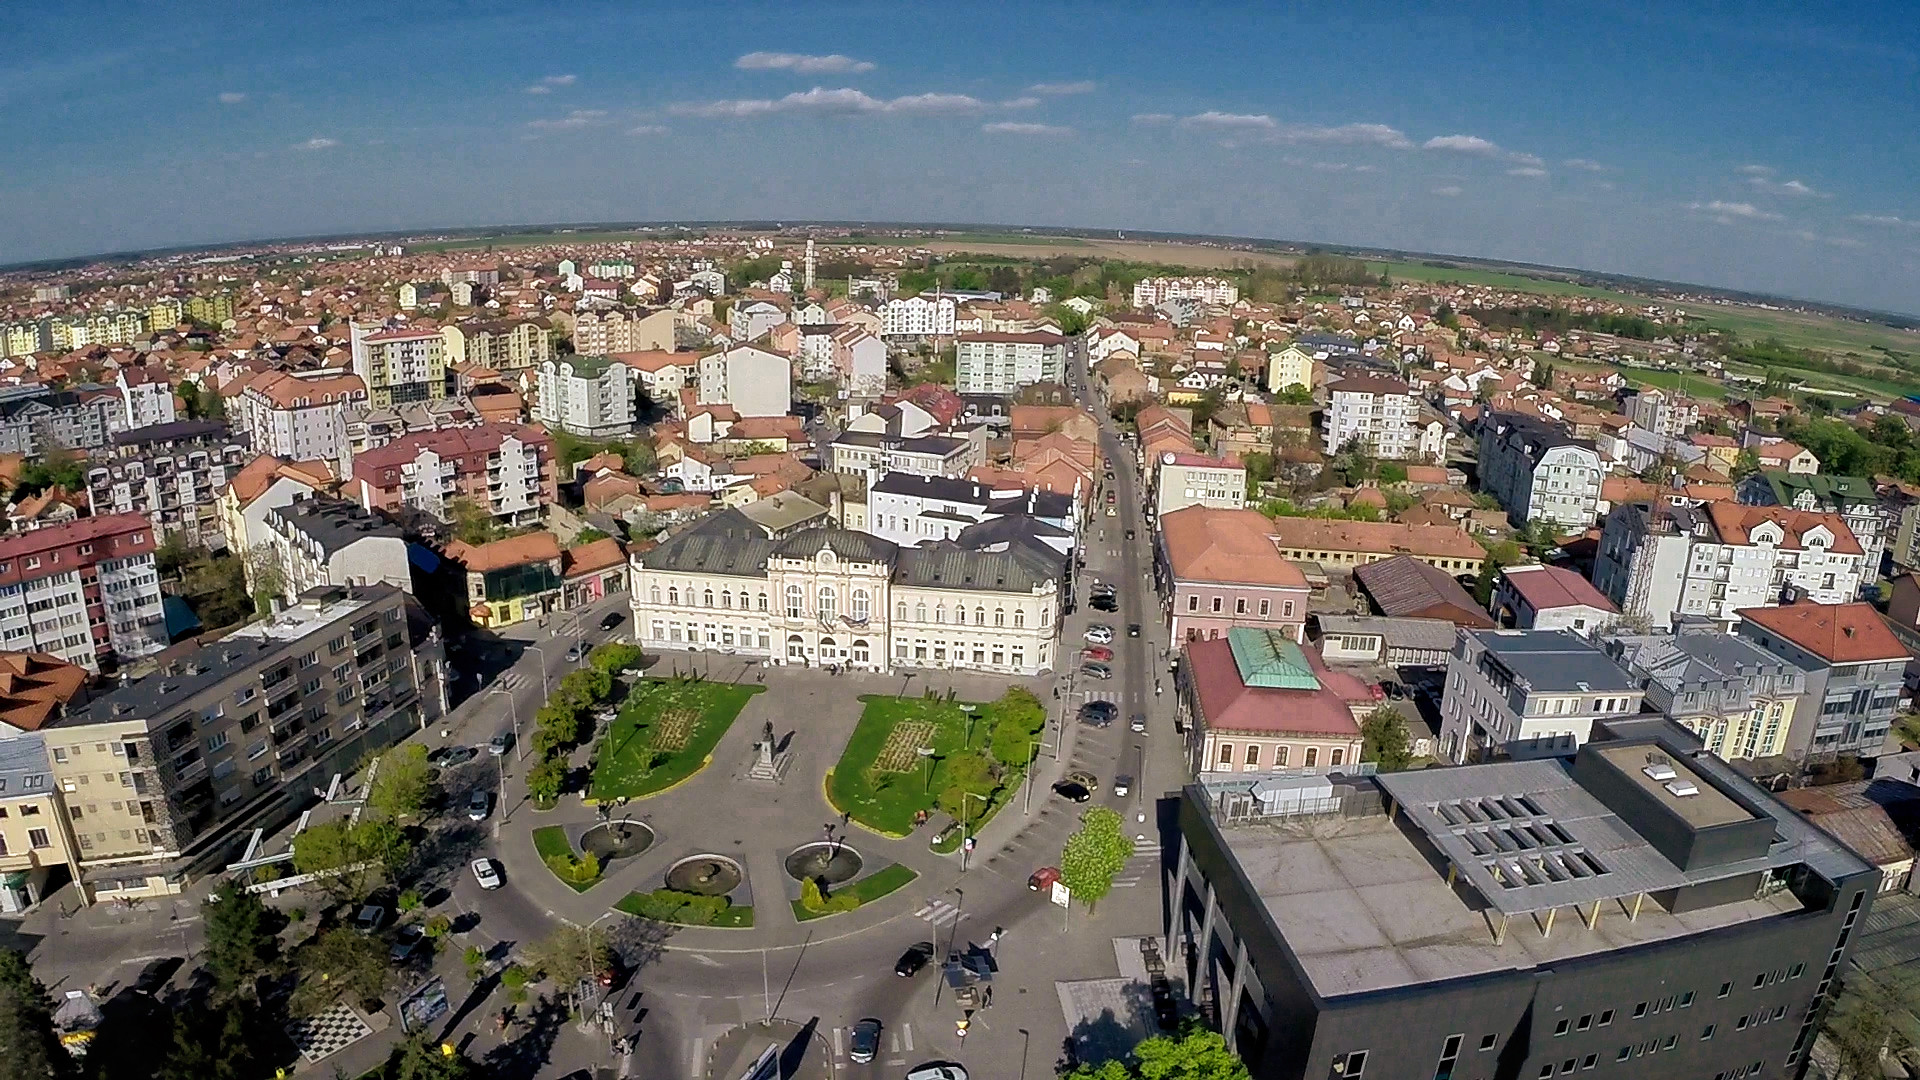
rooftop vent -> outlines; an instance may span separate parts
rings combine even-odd
[[[1664,786],[1669,793],[1678,798],[1696,796],[1700,793],[1697,785],[1690,781],[1675,779],[1667,782]]]
[[[1678,775],[1669,763],[1656,763],[1647,765],[1643,769],[1643,773],[1651,779],[1657,782],[1671,781]]]

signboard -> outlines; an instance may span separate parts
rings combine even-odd
[[[1060,881],[1056,880],[1052,884],[1050,892],[1050,901],[1054,904],[1064,908],[1069,905],[1071,896],[1069,888]]]
[[[398,1010],[404,1031],[410,1034],[422,1030],[451,1010],[443,980],[436,977],[417,988],[400,1001]]]

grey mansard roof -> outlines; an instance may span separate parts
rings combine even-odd
[[[834,528],[811,528],[779,541],[766,540],[762,534],[728,526],[725,512],[666,541],[641,556],[641,565],[650,570],[764,578],[770,558],[811,558],[825,547],[843,560],[887,565],[893,583],[933,588],[1028,593],[1058,579],[1061,567],[1028,551],[1016,548],[1001,552],[974,551],[951,547],[904,548],[868,533]]]

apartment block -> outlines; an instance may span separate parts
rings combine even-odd
[[[115,383],[121,395],[127,429],[133,429],[171,423],[177,419],[173,392],[164,369],[151,365],[129,365],[116,372]]]
[[[585,438],[600,439],[630,434],[637,416],[636,374],[624,364],[605,356],[575,355],[556,360],[551,358],[538,365],[536,393],[530,412],[533,420],[550,428],[558,428]]]
[[[1188,506],[1203,506],[1215,509],[1240,509],[1245,507],[1247,482],[1245,466],[1233,457],[1214,457],[1203,454],[1166,451],[1157,458],[1153,472],[1153,505],[1156,518]]]
[[[1804,675],[1805,687],[1785,751],[1790,757],[1824,759],[1844,753],[1873,758],[1883,752],[1894,716],[1899,712],[1904,687],[1903,673],[1912,656],[1872,605],[1864,603],[1798,603],[1785,606],[1742,610],[1736,632],[1742,638],[1796,666]]]
[[[1043,332],[1012,333],[994,332],[961,335],[956,340],[956,388],[959,393],[1009,395],[1028,385],[1038,382],[1065,382],[1065,338],[1058,334]]]
[[[368,328],[353,323],[349,333],[353,373],[360,377],[368,391],[370,402],[377,407],[425,401],[437,401],[449,395],[446,358],[445,339],[438,330],[416,330],[403,327]]]
[[[749,345],[737,345],[699,358],[697,365],[697,404],[731,405],[739,417],[786,416],[791,409],[793,400],[791,363],[786,357]]]
[[[252,380],[233,403],[235,427],[248,433],[254,450],[295,461],[323,460],[333,465],[349,457],[347,418],[350,410],[363,410],[369,405],[369,393],[360,376],[348,372],[325,370],[312,372],[272,372]]]
[[[1461,628],[1449,659],[1442,703],[1441,756],[1457,764],[1507,758],[1529,758],[1570,755],[1588,741],[1595,722],[1639,714],[1645,691],[1639,683],[1597,646],[1565,630],[1476,630]]]
[[[1209,305],[1230,306],[1239,300],[1239,289],[1232,281],[1215,277],[1193,278],[1175,278],[1162,277],[1143,279],[1135,284],[1131,297],[1133,308],[1151,309],[1172,300],[1190,300]]]
[[[1667,393],[1656,388],[1646,388],[1636,393],[1625,402],[1625,412],[1636,427],[1670,439],[1679,439],[1700,424],[1700,413],[1698,405],[1690,399]]]
[[[440,332],[444,340],[446,361],[449,366],[471,366],[507,373],[535,368],[552,357],[551,327],[546,319],[503,320],[472,320],[443,326]]]
[[[1870,582],[1879,574],[1886,549],[1896,536],[1901,515],[1888,500],[1883,500],[1875,483],[1870,478],[1800,472],[1785,469],[1771,469],[1749,476],[1736,489],[1739,502],[1760,506],[1781,506],[1814,513],[1840,515],[1862,552],[1862,582]]]
[[[297,597],[315,588],[383,583],[411,592],[411,575],[403,529],[351,501],[314,496],[295,498],[286,505],[267,509],[262,516],[262,540],[266,557],[277,566],[285,583],[284,596]]]
[[[1388,460],[1407,460],[1416,456],[1420,446],[1419,405],[1406,382],[1391,377],[1353,374],[1329,385],[1330,402],[1324,417],[1323,452],[1329,455],[1338,454],[1351,443],[1358,444],[1378,458]]]
[[[1801,668],[1741,637],[1725,634],[1714,623],[1684,619],[1671,634],[1608,637],[1602,644],[1606,652],[1646,686],[1645,705],[1652,711],[1668,716],[1699,738],[1707,750],[1729,761],[1785,754],[1797,707],[1806,685]]]
[[[890,300],[880,306],[881,334],[885,337],[914,337],[951,336],[955,334],[956,305],[952,297],[915,297]]]
[[[167,642],[158,577],[153,554],[157,542],[146,516],[128,513],[85,518],[0,538],[0,646],[10,651],[44,652],[96,672],[112,670],[118,663],[157,653]]]
[[[312,593],[302,601],[201,648],[187,650],[156,672],[111,692],[41,730],[54,758],[53,775],[69,808],[83,806],[73,823],[85,889],[96,898],[178,893],[193,874],[217,867],[236,854],[250,828],[276,829],[312,803],[334,774],[351,772],[369,752],[384,748],[418,728],[423,718],[422,683],[440,680],[437,634],[410,641],[404,593],[389,586]]]
[[[1678,616],[1701,616],[1731,627],[1741,609],[1775,605],[1798,597],[1821,603],[1842,603],[1856,598],[1863,573],[1861,547],[1840,515],[1810,513],[1793,509],[1715,502],[1700,508],[1631,502],[1615,508],[1607,516],[1594,569],[1594,585],[1627,615],[1647,618],[1655,627],[1669,627]]]
[[[347,490],[366,508],[392,510],[408,505],[447,521],[454,501],[467,498],[495,517],[517,524],[539,520],[557,493],[552,439],[540,427],[491,423],[470,427],[410,433],[353,458]]]
[[[190,543],[224,549],[225,537],[220,528],[219,497],[229,482],[255,456],[240,442],[229,442],[224,446],[118,459],[88,468],[86,493],[94,516],[134,513],[146,516],[157,538],[176,532],[186,533]]]
[[[1592,442],[1575,439],[1556,424],[1520,413],[1491,413],[1481,420],[1479,470],[1482,490],[1496,498],[1516,526],[1538,521],[1571,528],[1586,528],[1594,522],[1607,469]]]
[[[671,308],[648,313],[615,308],[602,311],[584,311],[576,314],[572,332],[574,351],[581,355],[605,355],[624,352],[670,351],[678,347],[679,313]]]
[[[0,390],[0,452],[33,457],[58,449],[85,451],[105,447],[115,435],[127,429],[125,414],[119,395],[105,388],[52,391],[36,384]]]

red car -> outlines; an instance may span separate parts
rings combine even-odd
[[[1094,646],[1083,649],[1083,655],[1089,659],[1103,662],[1112,661],[1114,653],[1112,649],[1104,646]]]
[[[1049,866],[1036,870],[1030,877],[1028,881],[1028,887],[1031,891],[1044,892],[1050,892],[1052,885],[1060,879],[1060,872],[1057,868]]]

